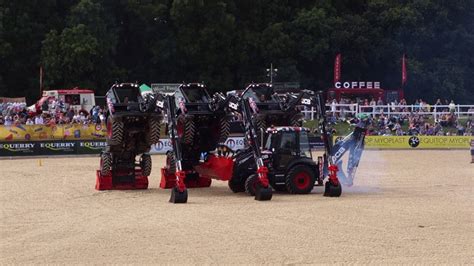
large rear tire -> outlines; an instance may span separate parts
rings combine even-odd
[[[230,133],[230,124],[227,116],[222,116],[224,117],[221,117],[219,122],[220,126],[219,131],[219,143],[225,143]]]
[[[145,176],[150,176],[152,168],[152,163],[151,156],[148,154],[144,154],[141,156],[140,167],[141,165],[142,175]]]
[[[254,125],[256,130],[257,130],[256,134],[257,132],[258,143],[260,143],[260,145],[263,145],[259,142],[263,141],[262,140],[262,133],[264,137],[265,135],[266,134],[261,132],[265,132],[267,128],[267,125],[264,116],[255,116],[253,119]],[[264,142],[266,140],[264,139],[263,139]]]
[[[177,126],[178,136],[181,140],[183,144],[187,144],[188,145],[193,143],[196,130],[193,118],[192,116],[187,116],[182,114],[178,117],[177,122]]]
[[[294,127],[302,127],[303,123],[299,115],[293,115],[290,119],[290,124]]]
[[[175,174],[176,170],[176,162],[174,154],[175,153],[171,151],[166,154],[166,170],[167,174],[172,175],[170,174]]]
[[[258,132],[256,133],[260,133],[262,131],[259,129],[263,129],[265,131],[267,127],[266,122],[263,116],[255,116],[253,120],[254,120],[254,124]]]
[[[101,154],[100,167],[100,171],[102,176],[107,176],[111,174],[112,162],[112,157],[110,153],[108,152],[104,152],[102,153]]]
[[[124,132],[124,124],[122,121],[118,121],[113,119],[110,115],[107,120],[107,136],[108,142],[112,145],[116,145],[122,143]]]
[[[314,186],[315,181],[315,177],[313,171],[306,165],[297,165],[291,168],[286,177],[286,187],[289,193],[294,194],[307,194],[311,192]]]
[[[152,145],[159,142],[161,129],[161,125],[159,119],[155,118],[151,118],[149,121],[149,131],[147,135],[147,143],[148,145]]]

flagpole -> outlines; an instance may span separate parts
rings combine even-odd
[[[42,97],[43,80],[43,69],[41,65],[40,68],[40,74],[39,72],[40,76],[39,79],[40,95],[38,96]]]

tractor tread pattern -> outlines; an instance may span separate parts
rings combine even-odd
[[[219,139],[219,143],[225,143],[230,133],[230,124],[226,116],[225,116],[221,118],[219,122],[220,122]]]
[[[144,154],[141,156],[140,167],[141,165],[142,175],[145,176],[150,176],[152,169],[152,163],[151,156],[148,154]]]
[[[152,145],[159,142],[160,137],[161,125],[159,120],[157,119],[150,119],[149,123],[148,142],[149,145]]]
[[[176,170],[176,162],[174,154],[175,153],[171,151],[167,153],[166,168],[167,173],[170,174],[175,174]]]
[[[180,118],[184,124],[184,131],[182,137],[182,141],[183,143],[188,145],[193,143],[196,131],[196,129],[194,121],[192,116],[185,116]]]
[[[292,116],[291,115],[290,121],[290,125],[293,127],[300,127],[302,126],[302,122],[298,115],[296,114]]]
[[[122,142],[123,138],[124,130],[124,126],[123,122],[119,121],[112,121],[112,129],[111,142],[116,144],[120,144]]]
[[[102,162],[100,170],[102,176],[107,176],[111,174],[112,162],[112,158],[110,153],[107,153],[105,152],[101,154],[101,160]]]

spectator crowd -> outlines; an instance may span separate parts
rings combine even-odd
[[[421,99],[416,100],[412,106],[408,106],[406,100],[395,101],[385,104],[382,99],[361,100],[357,102],[343,97],[340,102],[333,100],[327,102],[329,109],[329,123],[334,124],[341,122],[354,123],[357,105],[361,106],[361,111],[371,116],[371,123],[369,130],[369,135],[448,135],[452,134],[459,135],[474,135],[473,115],[469,115],[466,120],[460,121],[455,113],[456,107],[454,101],[450,101],[438,99],[434,106]],[[86,110],[72,107],[59,100],[52,99],[34,108],[27,107],[26,103],[0,103],[0,125],[10,126],[21,125],[45,125],[68,124],[97,124],[106,122],[106,110],[96,105],[90,110]]]
[[[367,99],[357,102],[343,97],[339,103],[334,100],[327,102],[330,112],[330,116],[329,120],[331,124],[335,124],[339,122],[345,122],[354,123],[354,119],[355,109],[358,103],[360,107],[361,112],[368,114],[371,118],[368,134],[373,135],[382,135],[386,136],[395,135],[399,136],[406,135],[430,135],[434,136],[453,135],[474,135],[473,120],[473,115],[468,115],[466,120],[459,120],[456,114],[456,106],[453,100],[450,101],[438,99],[434,105],[432,105],[421,99],[415,101],[412,106],[408,106],[406,100],[395,101],[385,104],[380,97],[377,101]],[[474,115],[474,109],[468,110]],[[341,107],[337,104],[346,104]]]
[[[21,125],[45,125],[68,124],[92,124],[105,123],[106,116],[105,118],[106,111],[99,106],[94,106],[91,110],[87,110],[71,107],[61,101],[52,100],[50,101],[45,101],[41,106],[37,106],[34,108],[30,108],[24,103],[0,103],[0,125],[10,126]]]

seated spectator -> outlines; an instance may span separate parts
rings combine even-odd
[[[465,132],[465,128],[461,125],[459,123],[456,127],[457,131],[457,135],[459,136],[463,136]]]
[[[396,122],[393,128],[393,131],[394,129],[396,135],[399,136],[405,135],[404,134],[402,128],[399,122]]]
[[[29,125],[34,125],[34,121],[30,118],[27,118],[26,123],[24,124]]]
[[[14,126],[18,126],[22,124],[20,118],[20,117],[17,113],[13,118],[13,124]]]
[[[44,124],[44,120],[43,116],[44,116],[42,113],[41,115],[37,115],[35,118],[35,119],[34,123],[37,125],[42,125]]]
[[[7,126],[12,126],[13,122],[12,118],[10,117],[12,116],[6,116],[5,118],[4,125]]]
[[[73,108],[69,108],[68,112],[67,110],[66,117],[70,120],[68,121],[72,121],[75,114],[75,110],[74,112]]]
[[[448,118],[446,114],[443,114],[441,117],[439,122],[442,127],[444,127],[448,126]]]

